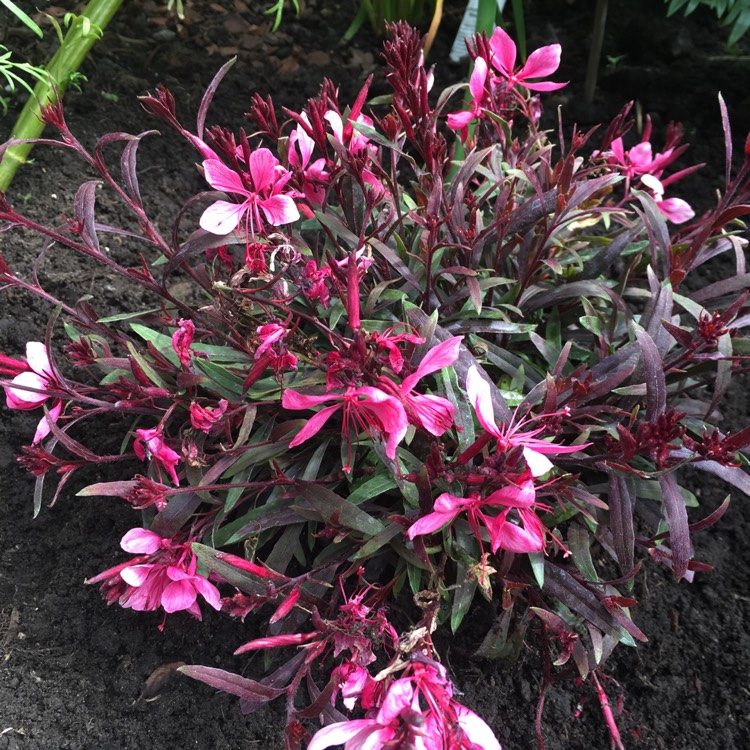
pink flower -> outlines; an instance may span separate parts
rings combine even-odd
[[[382,375],[377,383],[386,393],[391,393],[399,399],[403,405],[410,422],[424,429],[432,435],[440,436],[453,426],[454,410],[453,404],[443,397],[427,394],[412,393],[417,383],[424,377],[452,365],[457,359],[462,336],[450,338],[438,344],[426,353],[415,372],[405,378],[399,387]]]
[[[6,364],[15,364],[22,371],[13,378],[10,386],[4,386],[6,395],[6,404],[10,409],[31,410],[39,407],[52,397],[48,392],[58,388],[49,360],[46,346],[40,342],[28,342],[26,346],[27,362],[5,358]],[[32,444],[36,445],[50,433],[50,421],[56,422],[62,410],[62,401],[56,398],[47,415],[44,415],[38,423]]]
[[[342,435],[348,436],[351,427],[358,431],[362,430],[371,436],[375,435],[384,437],[386,441],[386,455],[393,460],[396,455],[396,448],[405,435],[408,427],[408,420],[404,409],[399,400],[374,387],[364,386],[358,388],[350,387],[342,394],[331,393],[323,395],[305,395],[290,389],[285,390],[282,399],[282,406],[287,409],[296,410],[308,409],[332,400],[340,402],[316,412],[290,443],[290,447],[296,447],[317,434],[336,411],[341,410],[343,417]]]
[[[398,344],[405,343],[416,345],[424,343],[424,339],[414,334],[407,332],[395,334],[396,327],[387,329],[384,333],[373,332],[370,336],[370,341],[375,344],[378,354],[382,354],[384,349],[387,353],[387,360],[393,373],[399,374],[403,370],[404,359]]]
[[[175,485],[180,485],[175,468],[180,460],[180,456],[165,444],[161,429],[157,427],[149,429],[136,429],[136,437],[133,445],[134,451],[140,460],[154,461],[158,467],[164,468]]]
[[[469,88],[472,98],[470,105],[470,109],[452,113],[447,115],[447,123],[449,128],[456,131],[466,131],[468,125],[475,119],[481,116],[485,94],[485,85],[488,74],[488,66],[486,61],[481,57],[477,57],[474,62],[474,68],[470,77]]]
[[[214,189],[239,195],[245,198],[241,204],[221,200],[217,201],[205,210],[200,220],[200,225],[205,231],[220,235],[226,235],[238,228],[244,216],[246,224],[246,234],[248,238],[263,230],[264,220],[275,226],[291,223],[299,219],[299,212],[291,196],[282,192],[291,175],[267,148],[260,148],[250,153],[248,171],[243,178],[219,160],[209,159],[203,162],[204,176]]]
[[[289,135],[289,147],[288,156],[289,164],[301,172],[303,177],[303,183],[302,190],[309,203],[313,205],[320,205],[325,197],[325,187],[330,175],[324,168],[326,163],[324,158],[320,158],[311,162],[312,153],[314,149],[314,141],[300,123]],[[302,118],[308,123],[307,116],[303,113]]]
[[[190,420],[193,428],[208,434],[211,430],[220,420],[226,411],[228,404],[227,400],[221,399],[216,407],[204,407],[194,401],[190,405]]]
[[[172,336],[172,347],[183,367],[188,368],[191,362],[192,350],[191,348],[195,332],[195,326],[193,321],[180,319],[178,323],[178,327]]]
[[[515,68],[517,52],[515,44],[508,34],[500,27],[496,27],[489,41],[489,45],[493,55],[490,61],[492,66],[507,80],[508,86],[512,87],[520,84],[526,88],[535,91],[552,91],[564,87],[568,83],[556,83],[549,81],[541,81],[534,83],[529,83],[528,79],[541,78],[550,75],[556,71],[560,64],[561,48],[559,44],[544,46],[533,52],[529,56],[525,65],[518,69]]]
[[[354,720],[332,724],[321,729],[314,735],[309,744],[307,750],[323,750],[331,746],[344,744],[345,750],[379,750],[383,748],[399,734],[405,733],[411,741],[410,747],[425,749],[422,737],[421,727],[417,726],[419,714],[411,716],[411,708],[415,694],[411,680],[405,678],[394,681],[388,690],[381,706],[373,718]],[[402,714],[407,714],[407,726],[400,719]]]
[[[219,590],[203,576],[196,574],[197,561],[188,544],[178,544],[147,529],[137,528],[127,532],[121,541],[121,549],[140,556],[109,569],[85,582],[91,584],[98,583],[102,584],[102,592],[110,605],[116,601],[123,607],[141,611],[152,611],[161,607],[168,613],[185,610],[198,619],[202,619],[197,599],[200,594],[211,607],[217,610],[221,607]]]
[[[388,748],[411,748],[415,750],[501,750],[501,746],[487,724],[470,710],[453,700],[453,688],[440,665],[424,657],[424,661],[413,661],[407,668],[408,675],[394,681],[382,697],[380,707],[369,712],[367,718],[336,723],[322,728],[313,737],[306,750],[323,750],[334,745],[344,745],[345,750],[384,750]]]
[[[502,548],[517,553],[523,553],[542,550],[545,544],[545,528],[531,509],[535,504],[535,491],[532,479],[526,478],[517,486],[510,485],[494,492],[484,499],[478,493],[473,493],[467,498],[444,493],[435,500],[433,512],[417,520],[407,531],[408,538],[413,540],[417,536],[430,534],[453,522],[461,513],[466,512],[469,524],[481,547],[481,525],[486,528],[490,537],[492,553]],[[506,518],[512,508],[517,510],[523,525],[518,526]],[[486,515],[482,508],[502,507],[506,508],[496,517]]]
[[[673,223],[683,223],[693,218],[696,215],[690,205],[682,199],[678,198],[663,198],[665,188],[663,183],[652,174],[644,174],[641,178],[642,183],[652,194],[660,211]]]
[[[554,467],[545,454],[571,453],[579,451],[588,446],[588,443],[578,446],[563,446],[533,437],[543,431],[543,426],[527,431],[520,431],[523,426],[532,422],[535,418],[523,419],[516,423],[514,417],[509,424],[500,426],[496,424],[489,385],[482,377],[476,367],[471,367],[467,375],[466,387],[469,400],[474,408],[480,423],[487,432],[495,436],[499,450],[505,452],[514,447],[522,447],[524,459],[533,477],[544,475]]]
[[[639,143],[628,151],[625,150],[622,138],[618,137],[611,142],[611,153],[625,176],[631,178],[637,175],[661,173],[670,160],[672,149],[668,149],[664,154],[659,154],[654,159],[651,144],[647,140]]]

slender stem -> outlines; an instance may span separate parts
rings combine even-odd
[[[591,105],[594,99],[600,61],[606,24],[608,5],[608,0],[597,0],[594,19],[591,44],[584,87],[584,100],[586,104]]]
[[[70,76],[77,71],[95,42],[121,5],[122,0],[91,0],[83,13],[72,22],[61,45],[46,67],[48,75],[35,86],[33,95],[29,97],[11,132],[11,139],[33,139],[40,136],[44,128],[40,113],[41,108],[59,99],[63,94],[70,80]],[[27,161],[28,156],[33,147],[33,143],[23,143],[8,148],[0,164],[0,191],[6,192],[19,166]]]

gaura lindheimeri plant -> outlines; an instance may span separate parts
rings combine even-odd
[[[286,747],[495,749],[512,728],[492,727],[461,703],[432,638],[437,629],[459,630],[469,611],[488,624],[480,656],[512,658],[528,639],[549,655],[543,691],[554,677],[578,676],[598,695],[613,744],[622,745],[606,691],[605,661],[616,646],[646,640],[637,623],[638,574],[644,565],[658,563],[688,582],[711,567],[694,559],[691,537],[719,520],[729,502],[706,497],[706,508],[680,483],[684,466],[717,475],[747,494],[744,450],[750,443],[750,427],[730,435],[721,428],[717,406],[750,352],[742,217],[750,210],[750,146],[733,173],[729,146],[725,190],[700,217],[662,194],[692,167],[664,176],[681,151],[678,128],[670,128],[664,149],[655,155],[649,134],[632,146],[627,107],[603,133],[560,130],[555,144],[541,127],[538,92],[551,89],[560,49],[542,48],[519,70],[510,41],[503,33],[474,37],[470,103],[462,104],[459,85],[432,99],[417,32],[397,24],[384,51],[385,74],[394,92],[389,107],[368,106],[368,85],[346,106],[329,80],[301,111],[276,111],[270,99],[251,98],[249,133],[204,126],[213,91],[230,66],[223,68],[201,104],[194,133],[179,123],[173,98],[164,87],[141,99],[147,111],[172,126],[196,149],[197,167],[214,192],[189,197],[166,237],[149,217],[139,188],[136,155],[146,134],[107,134],[90,150],[70,131],[59,106],[44,111],[61,138],[43,141],[76,152],[100,178],[83,183],[62,225],[45,226],[21,214],[6,197],[0,206],[1,229],[30,228],[46,240],[32,276],[1,262],[3,286],[39,296],[56,308],[44,336],[0,360],[8,407],[37,410],[42,421],[18,461],[36,476],[35,511],[40,511],[46,477],[60,475],[57,492],[78,468],[105,461],[120,478],[88,486],[78,495],[118,497],[141,511],[144,528],[129,531],[119,544],[131,557],[91,576],[108,602],[140,610],[187,611],[198,618],[206,604],[243,620],[252,613],[268,624],[266,634],[235,646],[237,653],[278,651],[275,671],[244,676],[193,664],[182,672],[239,696],[245,713],[279,697],[287,702]],[[140,290],[143,310],[112,312],[93,299],[61,300],[44,286],[44,256],[64,245]],[[737,272],[698,291],[685,281],[704,263],[727,252]],[[103,183],[134,218],[118,227],[97,221],[97,187]],[[96,427],[120,417],[123,449],[97,452]],[[129,263],[102,242],[114,234],[138,260]],[[177,273],[195,292],[177,297],[170,291]],[[727,144],[731,144],[727,112],[719,101]],[[121,144],[117,176],[108,153]],[[70,342],[58,345],[59,320]]]

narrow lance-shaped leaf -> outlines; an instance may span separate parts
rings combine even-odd
[[[651,422],[666,411],[666,385],[663,364],[659,351],[652,337],[637,323],[632,323],[637,341],[641,348],[643,369],[647,390],[646,396],[647,404],[647,417]]]
[[[692,548],[688,523],[687,509],[684,498],[676,481],[674,471],[657,477],[662,491],[662,501],[669,530],[670,544],[672,552],[672,567],[674,576],[678,580],[682,579],[688,571],[688,566],[692,556]]]
[[[178,671],[192,678],[203,682],[212,687],[249,701],[264,703],[284,694],[285,689],[270,687],[260,682],[220,669],[196,665],[187,665],[182,667]]]
[[[293,484],[302,498],[308,503],[310,508],[315,509],[321,516],[326,523],[330,523],[358,531],[369,536],[373,536],[383,531],[385,527],[381,522],[330,490],[307,481],[298,480]]]
[[[614,546],[621,572],[627,575],[634,567],[634,542],[635,538],[633,523],[634,497],[625,478],[614,474],[609,474],[609,492],[608,496],[610,513],[610,525],[613,536]]]

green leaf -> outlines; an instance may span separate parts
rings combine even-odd
[[[242,400],[243,392],[242,388],[243,382],[242,378],[230,372],[225,368],[210,361],[200,358],[195,358],[193,361],[197,369],[201,371],[208,378],[208,382],[204,383],[205,387],[212,389],[218,395],[231,401],[238,401]]]
[[[300,495],[307,503],[308,507],[317,511],[326,523],[338,525],[360,532],[368,536],[374,536],[384,531],[384,524],[327,488],[302,480],[296,480],[295,486]],[[305,507],[296,506],[300,511]]]
[[[231,585],[248,594],[264,594],[265,586],[254,576],[250,573],[237,568],[220,559],[221,553],[211,547],[198,543],[193,543],[191,547],[201,565],[210,571],[215,573]]]
[[[466,615],[473,600],[477,589],[478,583],[475,577],[467,578],[468,569],[466,565],[457,561],[456,568],[456,588],[453,593],[453,599],[451,613],[450,624],[452,632],[455,633]]]
[[[0,0],[0,4],[4,5],[8,10],[12,13],[28,28],[39,38],[43,39],[43,33],[41,29],[31,17],[30,17],[11,0]]]
[[[369,499],[377,497],[398,486],[393,476],[383,473],[379,473],[360,484],[349,494],[348,501],[355,505],[359,505]]]

